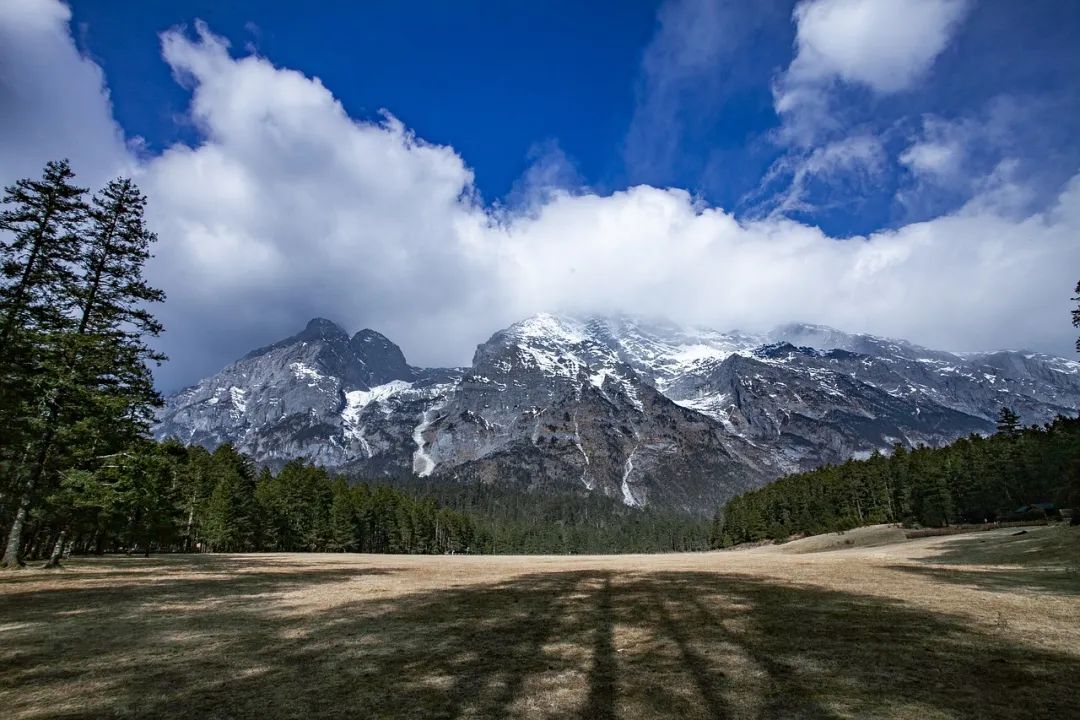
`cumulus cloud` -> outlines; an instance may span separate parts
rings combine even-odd
[[[866,88],[878,94],[888,94],[908,89],[923,76],[946,47],[967,9],[967,0],[804,0],[795,7],[793,18],[796,25],[796,56],[774,86],[774,96],[776,111],[786,118],[788,136],[796,142],[809,143],[816,139],[818,130],[832,126],[829,91],[837,82]]]
[[[836,240],[817,228],[773,215],[750,222],[697,200],[684,190],[639,186],[608,194],[552,190],[524,213],[489,208],[478,201],[469,167],[452,148],[425,143],[389,114],[376,123],[353,120],[321,82],[257,56],[235,57],[224,41],[199,24],[192,34],[173,30],[162,37],[163,57],[192,94],[191,115],[202,136],[192,146],[180,144],[138,162],[137,180],[150,197],[150,220],[162,239],[150,274],[170,295],[161,313],[168,327],[164,349],[174,358],[158,378],[165,389],[193,380],[256,346],[298,329],[312,315],[328,316],[351,330],[372,326],[399,342],[412,362],[443,365],[467,363],[474,345],[502,326],[536,311],[633,312],[716,326],[755,329],[798,319],[899,336],[939,347],[965,349],[1017,346],[1064,352],[1069,348],[1068,297],[1080,259],[1080,178],[1074,179],[1049,209],[1021,216],[1002,211],[992,191],[949,215],[864,237]],[[73,147],[115,137],[112,128],[72,129],[66,143]],[[38,82],[57,82],[59,57],[79,66],[87,60],[64,50]],[[84,111],[108,110],[107,94],[96,80]],[[869,146],[845,148],[849,154],[874,154]],[[844,155],[839,149],[833,157],[818,157],[823,167]],[[65,30],[66,18],[56,15],[53,29]]]
[[[130,170],[131,161],[120,129],[114,121],[102,70],[96,63],[80,54],[72,40],[69,28],[71,13],[67,6],[53,0],[6,0],[0,10],[0,126],[4,134],[0,142],[0,164],[5,180],[39,174],[44,163],[51,159],[69,158],[76,169],[82,169],[81,181],[96,183],[118,172]],[[93,138],[91,143],[76,142],[75,138]]]
[[[663,312],[682,320],[722,326],[764,327],[794,319],[813,320],[848,328],[912,338],[939,347],[963,349],[1026,345],[1064,351],[1069,335],[1066,325],[1067,292],[1080,252],[1069,236],[1075,232],[1080,196],[1080,181],[1074,181],[1049,212],[1015,220],[983,207],[970,207],[950,216],[847,240],[837,240],[812,227],[784,219],[741,222],[719,208],[698,208],[685,192],[642,186],[609,196],[565,197],[549,205],[541,216],[508,228],[502,251],[515,259],[512,296],[524,311],[544,306],[555,295],[571,308],[607,311]]]
[[[794,12],[797,29],[798,54],[788,71],[789,79],[796,82],[821,82],[836,77],[847,82],[863,84],[880,93],[896,92],[907,88],[927,70],[933,61],[944,49],[965,10],[966,0],[813,0],[799,4]]]

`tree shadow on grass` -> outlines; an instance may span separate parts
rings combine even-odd
[[[1045,569],[1080,569],[1080,528],[1060,526],[1048,526],[1011,531],[995,531],[954,536],[944,543],[935,554],[922,558],[923,562],[942,565],[990,565]]]
[[[1080,595],[1080,529],[1050,526],[1028,531],[979,533],[954,537],[939,547],[935,553],[919,559],[920,565],[895,565],[891,569],[918,575],[935,580],[990,591],[1028,591],[1060,595]]]
[[[284,573],[292,573],[297,569],[296,555],[254,554],[178,554],[156,554],[151,556],[112,554],[66,560],[59,567],[47,570],[42,569],[43,562],[34,562],[23,568],[0,572],[0,587],[13,587],[34,585],[48,580],[74,577],[81,581],[94,580],[116,580],[126,584],[142,580],[159,581],[177,576],[225,574],[232,576],[250,567],[257,567],[261,573],[278,569]],[[312,557],[326,557],[326,554],[313,554]],[[342,554],[343,559],[350,556]]]
[[[247,572],[226,602],[218,602],[218,581],[164,582],[110,596],[68,595],[61,589],[29,593],[0,609],[0,626],[14,625],[0,634],[0,701],[17,717],[317,718],[322,717],[434,718],[559,717],[788,718],[974,716],[985,718],[1068,716],[1075,707],[1073,680],[1080,672],[1078,657],[1012,642],[944,616],[880,598],[716,573],[671,572],[618,575],[604,571],[553,572],[521,576],[507,581],[366,599],[355,571],[299,569],[293,574]],[[345,580],[358,581],[349,597],[313,612],[289,606],[282,594],[301,585],[315,597]]]
[[[1003,592],[1029,591],[1057,595],[1080,595],[1080,570],[1066,569],[963,569],[955,567],[944,567],[901,565],[894,565],[890,569],[917,575],[935,580],[988,591]]]

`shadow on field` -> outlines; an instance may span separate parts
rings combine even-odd
[[[1059,595],[1080,595],[1080,570],[1066,569],[1025,569],[967,570],[951,567],[924,567],[908,565],[894,565],[890,569],[913,574],[940,581],[988,591],[1012,592],[1023,590]]]
[[[936,553],[923,558],[924,562],[949,565],[998,565],[1052,569],[1080,569],[1080,528],[1059,525],[1024,529],[1016,531],[995,531],[955,536],[940,547]]]
[[[991,591],[1008,591],[1027,590],[1049,594],[1080,595],[1080,528],[1049,526],[1027,531],[957,536],[933,554],[921,558],[921,566],[895,565],[891,569],[923,576],[936,580]],[[966,568],[971,565],[993,566],[985,568]]]
[[[9,594],[0,610],[0,705],[14,717],[304,718],[615,717],[725,718],[927,717],[928,713],[979,718],[1066,717],[1076,710],[1074,679],[1080,675],[1078,658],[1004,640],[992,627],[981,630],[889,600],[737,576],[689,572],[623,574],[595,571],[532,574],[498,584],[447,588],[391,598],[364,598],[362,571],[294,568],[293,572],[246,572],[226,578],[212,577]],[[281,594],[304,586],[304,597],[330,597],[347,580],[352,590],[315,612]]]

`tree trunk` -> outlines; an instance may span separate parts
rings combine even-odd
[[[42,568],[47,569],[59,568],[61,559],[63,555],[64,548],[68,530],[64,529],[60,533],[54,545],[49,559]]]
[[[193,529],[195,509],[197,494],[197,489],[192,495],[186,526],[185,537],[185,552],[191,552],[194,546]]]
[[[51,533],[43,533],[40,528],[35,528],[29,534],[29,538],[24,540],[22,555],[24,562],[35,560],[42,556],[42,546],[52,548],[52,541],[56,537]],[[24,528],[24,538],[27,534]]]
[[[29,503],[29,489],[27,488],[21,498],[8,535],[5,551],[3,557],[0,561],[0,567],[12,569],[24,567],[19,553],[22,540],[22,534]]]
[[[21,547],[23,530],[32,492],[39,482],[44,473],[55,432],[54,424],[57,413],[54,406],[50,412],[49,422],[32,470],[23,488],[15,518],[10,529],[3,558],[0,562],[0,567],[6,568],[25,567],[19,553]]]
[[[81,316],[76,335],[85,335],[90,317],[95,307],[96,300],[101,284],[101,279],[105,264],[111,255],[111,240],[115,230],[117,220],[114,216],[100,257],[95,265],[92,279],[90,283],[86,301],[81,311]]]

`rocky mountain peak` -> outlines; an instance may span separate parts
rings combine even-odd
[[[363,367],[364,382],[371,387],[395,380],[410,380],[416,375],[416,370],[407,364],[406,359],[400,347],[378,332],[370,329],[365,329],[356,333],[349,342],[349,348],[358,364]]]
[[[309,320],[300,336],[315,337],[325,337],[346,335],[345,331],[337,324],[325,318],[317,317]]]
[[[821,350],[841,350],[876,357],[901,357],[908,360],[930,359],[943,360],[957,359],[955,354],[928,349],[902,339],[884,337],[861,333],[849,333],[827,326],[802,323],[780,325],[769,334],[770,340],[778,342],[788,342],[798,347],[809,347]]]
[[[568,344],[573,344],[585,340],[587,336],[584,322],[574,317],[549,313],[540,313],[515,323],[504,331],[506,335],[523,340],[538,340]]]
[[[300,344],[325,342],[342,344],[348,342],[348,334],[339,326],[331,321],[324,318],[313,318],[308,322],[303,330],[279,341],[253,350],[241,358],[241,362],[287,347]]]

